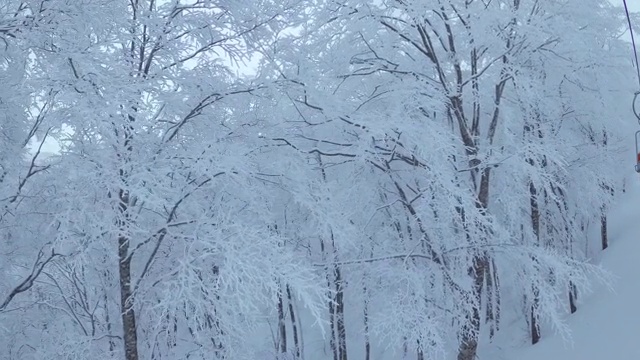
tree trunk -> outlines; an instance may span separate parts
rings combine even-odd
[[[332,319],[335,320],[335,332],[334,332],[337,342],[337,360],[347,360],[347,349],[345,325],[344,310],[344,295],[342,275],[341,269],[337,264],[338,260],[338,256],[335,245],[335,241],[333,231],[331,231],[331,243],[333,251],[332,261],[334,262],[333,269],[333,284],[335,291],[334,303],[335,305]]]
[[[334,262],[333,269],[333,285],[337,292],[334,301],[329,301],[330,325],[331,334],[330,341],[330,345],[333,355],[333,360],[346,360],[346,341],[344,345],[345,349],[345,358],[343,359],[342,350],[342,343],[340,342],[341,334],[344,330],[344,316],[340,319],[339,313],[343,313],[343,305],[341,308],[342,296],[340,273],[339,267],[335,263],[337,260],[337,256],[335,248],[334,235],[331,229],[331,242],[333,254],[332,261]],[[325,170],[323,166],[322,156],[318,152],[317,157],[323,181],[327,181]],[[320,244],[323,261],[326,261],[328,252],[326,251],[324,241],[320,237]],[[329,290],[332,286],[330,278],[329,268],[327,265],[325,269],[328,288]],[[340,302],[337,301],[339,296]],[[336,339],[339,342],[336,344]]]
[[[343,286],[340,268],[336,264],[335,269],[335,288],[336,292],[335,301],[336,305],[335,309],[336,325],[336,333],[338,341],[338,360],[347,360],[347,349],[346,336],[344,312],[344,297]]]
[[[103,294],[103,299],[105,307],[105,319],[107,331],[109,338],[108,343],[109,341],[109,353],[112,357],[113,355],[114,350],[115,352],[116,344],[114,340],[114,337],[110,336],[112,335],[112,325],[109,313],[109,309],[108,305],[109,303],[108,298],[106,290]]]
[[[486,305],[486,317],[485,321],[489,326],[489,336],[491,340],[494,336],[499,329],[500,321],[500,302],[499,279],[495,263],[492,259],[489,267],[487,267],[485,275],[486,296],[487,300]]]
[[[601,216],[601,234],[602,250],[604,250],[608,248],[608,239],[607,222],[607,218],[606,213],[605,215],[603,210],[603,214]]]
[[[119,274],[121,302],[121,312],[123,328],[123,339],[125,351],[125,360],[138,360],[137,337],[136,317],[133,307],[133,298],[131,290],[131,259],[129,256],[129,239],[125,236],[121,235],[118,240],[119,246]]]
[[[540,328],[538,321],[537,311],[539,304],[539,298],[538,289],[534,287],[533,291],[534,295],[533,304],[531,307],[530,321],[531,329],[531,342],[533,346],[538,343],[541,337]]]
[[[330,338],[330,345],[333,355],[333,359],[336,360],[340,360],[338,356],[338,351],[336,343],[336,322],[335,309],[333,301],[330,301],[328,305],[329,306],[330,324],[330,329],[331,333]]]
[[[480,331],[481,320],[482,298],[485,279],[485,275],[488,269],[489,260],[486,253],[477,253],[474,257],[468,271],[472,279],[472,295],[474,302],[466,323],[462,329],[462,335],[457,360],[475,360],[478,346]],[[478,195],[478,207],[484,215],[487,212],[489,200],[489,189],[491,168],[485,168],[481,171],[480,184]]]
[[[369,312],[368,305],[369,303],[367,287],[365,286],[363,287],[364,299],[363,310],[364,322],[364,326],[365,348],[365,360],[370,360],[370,350],[371,350],[370,346],[369,323],[369,318],[368,316]]]
[[[296,321],[296,317],[293,305],[293,302],[289,285],[286,285],[286,290],[288,302],[288,306],[292,330],[294,346],[294,358],[299,359],[301,355],[297,324]]]
[[[418,344],[417,355],[417,360],[425,360],[424,355],[424,354],[421,348],[420,341],[418,341],[417,344]]]
[[[327,302],[329,312],[330,332],[329,342],[332,354],[333,354],[333,360],[340,360],[338,357],[338,350],[336,344],[336,320],[334,302],[330,300]],[[324,261],[328,260],[327,259],[326,252],[324,241],[320,238],[320,244],[322,256]],[[325,267],[325,271],[328,289],[332,288],[331,284],[330,275],[328,267]]]
[[[607,208],[604,204],[601,208],[601,234],[602,250],[608,249],[608,243]],[[605,183],[601,183],[601,188],[608,193],[611,197],[615,197],[615,191],[613,187]],[[605,137],[604,144],[606,145],[607,138],[605,133]]]
[[[494,316],[495,332],[499,331],[500,327],[501,319],[501,301],[500,284],[500,280],[496,265],[493,259],[491,261],[491,265],[493,277],[494,293]]]
[[[531,220],[533,231],[538,245],[540,245],[540,214],[537,190],[534,184],[531,181],[529,185],[530,194]],[[539,340],[541,335],[536,312],[539,301],[538,289],[534,285],[533,292],[534,297],[530,315],[531,337],[532,344],[536,344]]]
[[[118,241],[119,269],[119,277],[121,301],[121,313],[123,329],[123,339],[125,350],[125,360],[138,360],[136,315],[134,309],[134,297],[132,293],[131,282],[131,262],[133,254],[129,252],[130,246],[130,235],[128,231],[128,227],[131,220],[130,215],[130,206],[135,205],[135,201],[128,190],[120,188],[118,191],[118,198],[119,202],[118,207],[120,218],[115,222],[119,230]],[[117,154],[123,164],[127,164],[130,159],[130,155],[133,149],[132,142],[132,137],[134,132],[133,125],[135,121],[134,115],[129,114],[123,130],[124,140],[123,144],[125,152]],[[121,167],[118,174],[122,183],[126,184],[128,175],[125,167]],[[116,135],[119,133],[116,128]]]
[[[407,337],[405,336],[403,336],[403,359],[406,359],[408,354],[408,350]]]
[[[468,270],[473,279],[473,283],[472,294],[476,302],[472,308],[470,314],[468,315],[467,322],[463,327],[461,342],[458,353],[457,360],[475,360],[477,351],[480,328],[481,297],[484,283],[484,276],[487,265],[487,261],[486,256],[476,255],[473,260],[473,266]]]
[[[571,314],[575,313],[577,311],[577,307],[576,303],[577,299],[577,289],[574,283],[570,281],[569,286],[569,296],[570,310]]]
[[[279,340],[278,344],[279,344],[278,352],[282,354],[287,354],[287,337],[285,320],[285,316],[283,298],[282,285],[280,285],[280,291],[278,294],[278,303],[277,307],[278,313],[278,328]]]
[[[492,275],[493,271],[490,267],[485,274],[486,302],[486,308],[485,321],[489,326],[489,336],[491,340],[495,334],[495,330],[494,301],[493,303],[494,295],[494,287]]]

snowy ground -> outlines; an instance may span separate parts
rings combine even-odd
[[[596,287],[594,292],[583,299],[577,313],[567,317],[567,321],[572,331],[571,342],[564,341],[562,337],[548,332],[538,344],[513,350],[500,349],[490,354],[479,354],[480,360],[605,360],[609,359],[624,360],[640,359],[640,179],[636,177],[620,204],[610,213],[610,247],[601,254],[601,265],[617,278],[612,285],[613,290],[603,285]]]

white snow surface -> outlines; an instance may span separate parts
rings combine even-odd
[[[613,359],[620,360],[631,360],[640,359],[640,179],[636,175],[622,199],[609,215],[610,229],[609,248],[601,253],[599,261],[601,265],[616,278],[610,286],[598,283],[593,292],[582,300],[577,312],[572,315],[567,315],[567,322],[571,330],[571,340],[547,330],[539,344],[525,346],[518,349],[494,351],[478,355],[480,360],[605,360]]]

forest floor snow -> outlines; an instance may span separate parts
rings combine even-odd
[[[599,259],[593,259],[613,275],[615,279],[611,285],[598,284],[592,293],[583,298],[577,312],[567,316],[567,323],[571,330],[570,340],[547,330],[538,344],[503,347],[493,346],[486,348],[478,354],[479,360],[603,360],[611,359],[622,360],[640,359],[640,180],[636,177],[622,199],[609,214],[609,248],[600,253]]]

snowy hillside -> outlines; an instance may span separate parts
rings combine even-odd
[[[571,339],[565,341],[561,336],[548,334],[536,345],[514,350],[503,350],[497,353],[480,355],[480,359],[505,360],[517,359],[522,360],[556,359],[569,360],[640,359],[640,349],[638,345],[640,334],[640,308],[638,304],[640,297],[640,272],[638,266],[640,255],[640,183],[637,179],[632,185],[621,202],[610,215],[611,223],[611,243],[609,248],[602,253],[601,265],[616,278],[611,288],[603,284],[595,288],[593,293],[584,298],[578,312],[568,317],[568,324],[571,330]]]

